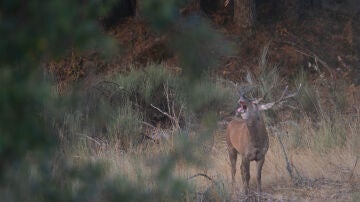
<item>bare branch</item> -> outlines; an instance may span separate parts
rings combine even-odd
[[[165,93],[164,91],[166,97],[167,103],[168,112],[170,113],[171,112],[170,103],[169,94],[168,81],[166,81],[166,84],[163,84],[164,89]]]
[[[142,121],[139,122],[154,129],[155,127],[156,129],[156,127],[149,123]]]
[[[304,50],[303,50],[293,42],[289,41],[283,41],[283,43],[289,45],[297,52],[305,56],[310,57],[314,59],[316,63],[318,62],[325,67],[332,78],[334,78],[334,76],[331,70],[331,69],[327,63],[321,58],[313,52],[310,50],[306,50],[307,49],[303,48]]]
[[[187,178],[187,180],[189,180],[199,176],[201,176],[205,178],[214,183],[216,183],[215,180],[212,179],[212,178],[205,174],[201,173],[198,173],[194,175]]]
[[[274,103],[277,104],[282,103],[284,101],[290,98],[297,96],[301,89],[302,85],[303,84],[300,84],[297,90],[293,93],[286,95],[286,94],[288,90],[288,86],[285,87],[284,91],[283,91],[281,96],[280,99],[279,99]]]
[[[86,137],[85,138],[90,140],[97,144],[97,145],[101,145],[101,143],[97,140],[96,139],[85,134],[78,133],[79,137],[80,136]]]
[[[157,110],[161,113],[166,116],[172,120],[175,118],[173,117],[169,114],[168,113],[163,111],[159,108],[155,106],[152,104],[150,104],[150,106]]]
[[[295,169],[297,174],[299,175],[299,174],[296,169],[294,165],[290,163],[285,147],[282,141],[279,133],[277,128],[273,127],[271,128],[277,132],[274,132],[275,136],[276,136],[283,153],[286,164],[286,168],[291,179],[294,184],[296,184],[296,179],[293,173],[293,168]]]
[[[150,106],[157,110],[161,113],[166,116],[171,120],[173,121],[176,127],[176,128],[180,128],[178,119],[175,119],[177,118],[172,116],[166,112],[162,111],[161,109],[157,107],[152,104],[150,104]]]
[[[286,91],[287,93],[288,87],[287,85],[281,95],[280,99],[277,101],[276,102],[276,103],[281,101],[285,95]]]

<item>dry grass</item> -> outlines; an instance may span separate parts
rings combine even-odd
[[[305,92],[297,101],[300,107],[294,114],[285,110],[278,114],[277,118],[266,117],[270,139],[270,147],[264,164],[262,181],[263,191],[262,198],[272,201],[359,201],[360,195],[360,161],[360,149],[360,122],[359,95],[359,89],[351,91],[352,99],[346,93],[346,89],[340,89],[343,94],[334,96],[324,95],[327,89],[308,83],[302,79],[303,88]],[[145,143],[122,150],[116,141],[89,148],[89,145],[76,147],[72,150],[68,151],[66,155],[77,161],[81,159],[85,161],[95,161],[106,162],[109,177],[121,175],[134,184],[150,189],[156,186],[156,178],[167,157],[179,149],[179,135],[174,132],[169,139],[156,144],[152,142]],[[241,201],[247,198],[241,194],[240,157],[238,160],[235,191],[231,188],[231,178],[230,167],[223,129],[213,134],[206,134],[210,137],[205,145],[213,145],[206,150],[201,149],[191,149],[192,155],[197,157],[203,162],[199,164],[190,164],[176,158],[176,163],[172,170],[174,176],[189,182],[193,192],[185,194],[181,200],[188,201],[221,201],[230,200]],[[295,179],[291,179],[287,170],[283,152],[278,141],[277,136],[283,141],[289,160],[293,168]],[[250,187],[255,196],[255,162],[250,165],[251,170]],[[346,100],[344,108],[338,108],[335,102],[340,98]],[[190,139],[191,144],[200,139]],[[195,142],[191,147],[201,144]],[[180,149],[187,148],[180,145]]]
[[[282,151],[274,133],[270,133],[270,148],[267,154],[263,170],[263,198],[276,201],[355,201],[359,199],[360,185],[360,165],[355,166],[355,162],[358,157],[354,147],[355,138],[357,130],[348,134],[349,136],[345,146],[328,149],[326,152],[317,150],[311,147],[293,147],[289,138],[283,137],[290,161],[299,174],[296,186],[293,184],[286,169],[286,165]],[[109,173],[109,177],[118,175],[120,173],[130,180],[136,183],[142,182],[148,184],[151,188],[153,176],[157,173],[163,154],[169,153],[175,148],[171,141],[158,144],[151,143],[130,149],[126,152],[119,150],[112,146],[104,146],[91,155],[83,153],[71,154],[80,158],[88,158],[94,161],[104,161],[108,163]],[[199,173],[207,174],[218,185],[216,189],[212,190],[214,187],[212,181],[204,177],[200,176],[195,177],[188,180],[198,194],[197,200],[204,199],[204,197],[210,197],[216,201],[222,201],[229,197],[232,190],[230,186],[231,178],[229,161],[223,131],[214,134],[215,141],[211,151],[207,154],[202,154],[201,158],[209,160],[200,166],[193,166],[180,161],[176,165],[174,171],[174,175],[180,178],[187,179]],[[239,190],[242,188],[240,172],[238,171],[235,196],[240,200],[244,198]],[[251,178],[250,185],[252,190],[255,190],[255,163],[251,163]],[[350,125],[360,125],[359,118],[347,123]],[[183,200],[195,200],[191,196]],[[239,170],[241,160],[238,160],[238,170]],[[81,152],[78,149],[74,152]]]

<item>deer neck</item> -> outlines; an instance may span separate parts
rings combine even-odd
[[[247,114],[246,120],[245,118],[248,127],[252,134],[256,134],[263,133],[261,132],[265,129],[265,125],[261,114],[259,110],[255,107],[254,107],[250,109],[249,109]]]
[[[245,112],[247,113],[242,114],[243,119],[245,119],[248,124],[249,125],[253,125],[262,120],[261,114],[260,113],[258,109],[254,106],[252,106],[250,105],[249,109]]]

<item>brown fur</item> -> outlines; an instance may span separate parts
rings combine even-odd
[[[249,190],[249,186],[250,172],[249,168],[250,166],[250,161],[257,161],[257,190],[260,194],[261,190],[261,172],[263,164],[264,164],[265,156],[269,146],[269,140],[268,136],[263,119],[260,113],[258,105],[253,103],[250,100],[247,104],[248,109],[247,110],[248,115],[247,119],[235,119],[230,122],[227,127],[226,133],[226,137],[231,165],[232,179],[233,185],[235,181],[236,166],[237,154],[239,153],[242,157],[241,169],[242,181],[243,181],[245,194],[247,194]]]

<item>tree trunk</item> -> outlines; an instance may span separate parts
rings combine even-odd
[[[256,17],[255,0],[234,0],[234,19],[233,17],[235,24],[236,24],[240,27],[244,28],[244,29],[252,31],[254,27],[255,23]]]
[[[199,11],[200,9],[200,0],[192,0],[191,2],[193,5],[195,10]]]
[[[140,5],[140,1],[138,0],[130,0],[132,8],[133,8],[134,12],[134,17],[135,19],[139,19],[141,18]]]
[[[181,14],[186,15],[192,12],[200,12],[200,0],[191,0],[184,6],[186,7],[181,8],[180,11]]]

